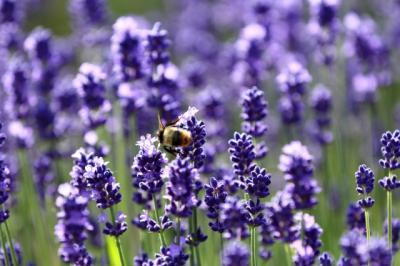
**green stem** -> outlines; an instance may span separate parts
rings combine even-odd
[[[201,266],[200,252],[199,249],[198,245],[196,246],[195,247],[195,251],[197,262],[197,266]]]
[[[292,261],[291,263],[292,257],[292,256],[289,244],[284,244],[285,254],[286,252],[287,264],[288,266],[292,266]]]
[[[195,207],[193,214],[193,226],[194,228],[193,229],[195,233],[198,227],[197,220],[197,210]],[[195,249],[197,264],[199,266],[201,266],[201,258],[199,248],[198,244],[197,246],[196,244]]]
[[[155,195],[153,195],[153,200],[155,211],[156,221],[159,225],[161,229],[159,233],[160,241],[163,247],[167,247],[164,235],[163,228],[161,228],[161,225],[159,213],[158,207]]]
[[[392,249],[392,193],[391,191],[387,191],[387,211],[388,229],[388,244],[390,249]],[[390,176],[390,173],[389,174]]]
[[[179,247],[180,246],[180,242],[181,228],[181,221],[179,217],[177,217],[177,223],[176,227],[177,225],[176,232],[177,237],[176,242]]]
[[[125,259],[122,250],[120,240],[118,236],[115,236],[115,239],[119,255],[121,264],[121,266],[125,266]],[[112,206],[108,209],[110,209],[110,211],[112,222],[115,226],[115,215],[113,207]]]
[[[220,234],[220,254],[221,264],[222,262],[223,257],[224,245],[223,235],[221,232]]]
[[[194,249],[192,244],[189,245],[190,249],[190,266],[194,266],[195,264],[195,254]],[[189,217],[189,231],[192,235],[193,231],[193,216]]]
[[[251,242],[251,266],[255,266],[257,265],[256,256],[256,227],[253,226],[250,228],[251,232],[251,236],[250,234]]]
[[[6,247],[6,241],[3,230],[2,226],[0,226],[1,240],[4,256],[4,258],[6,266],[10,266],[10,260],[13,261],[11,260],[13,259],[9,259],[9,256],[6,250],[7,250]],[[16,263],[15,265],[17,265]]]
[[[365,215],[365,219],[366,231],[367,240],[367,244],[369,244],[370,236],[370,223],[369,212],[366,208],[364,211]]]
[[[14,247],[14,246],[11,235],[7,222],[6,220],[4,223],[4,224],[6,231],[6,235],[9,243],[9,247],[11,251],[10,251],[12,259],[13,265],[18,265],[17,261],[18,262]]]

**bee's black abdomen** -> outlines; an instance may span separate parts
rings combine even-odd
[[[172,138],[172,145],[175,146],[180,146],[181,142],[181,132],[179,130],[175,130],[173,133]]]

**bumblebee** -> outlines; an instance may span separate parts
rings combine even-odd
[[[177,148],[185,147],[189,146],[192,142],[191,132],[175,125],[179,122],[179,118],[171,122],[168,122],[165,126],[162,122],[159,113],[158,115],[159,129],[157,133],[158,138],[159,142],[167,152],[169,152],[175,155],[178,151]]]

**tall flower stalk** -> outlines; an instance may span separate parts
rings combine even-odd
[[[364,165],[360,165],[358,170],[355,174],[357,187],[355,188],[359,194],[364,197],[358,201],[358,205],[364,210],[365,218],[365,223],[367,240],[369,243],[371,233],[370,230],[370,226],[369,209],[374,205],[375,201],[372,197],[368,196],[373,190],[375,180],[375,176],[372,170],[363,164]]]
[[[388,176],[380,180],[379,181],[380,186],[386,190],[387,197],[387,243],[391,248],[392,242],[392,205],[393,207],[392,198],[392,191],[400,187],[400,182],[398,181],[396,176],[392,174],[393,170],[400,168],[400,130],[396,129],[393,133],[389,131],[383,134],[380,141],[381,143],[381,151],[383,159],[378,160],[382,168],[388,169]]]

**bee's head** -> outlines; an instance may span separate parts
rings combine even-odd
[[[162,144],[163,142],[163,140],[164,128],[159,128],[158,132],[157,130],[157,135],[159,143]]]

